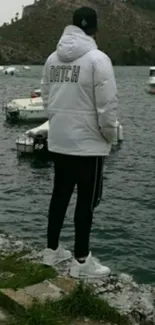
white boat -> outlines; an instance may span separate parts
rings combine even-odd
[[[23,69],[27,71],[31,70],[32,69],[28,66],[24,66]]]
[[[39,126],[35,128],[31,129],[27,131],[21,136],[17,138],[16,143],[17,153],[23,154],[27,153],[32,154],[34,153],[42,150],[45,149],[45,151],[48,151],[47,146],[47,135],[49,126],[49,122],[47,120],[46,122]]]
[[[151,94],[154,94],[155,96],[155,65],[154,67],[150,67],[149,78],[146,91]]]
[[[4,69],[3,70],[3,74],[8,75],[12,75],[10,76],[17,75],[19,73],[19,69],[18,69],[15,67],[8,67]]]
[[[18,122],[19,121],[44,121],[47,119],[43,108],[43,104],[41,96],[41,91],[40,89],[36,89],[31,92],[30,98],[28,98],[14,99],[8,102],[3,103],[3,109],[5,113],[6,119],[8,121]]]
[[[43,102],[41,97],[37,97],[35,98],[15,99],[6,104],[4,107],[6,119],[8,121],[16,122],[21,121],[45,121],[47,118],[44,111],[43,106]]]
[[[4,69],[4,66],[0,66],[0,71],[1,73]]]
[[[49,126],[49,122],[47,120],[45,123],[35,128],[29,130],[25,132],[22,136],[18,137],[16,141],[16,145],[17,153],[20,154],[34,154],[39,152],[41,153],[43,152],[48,154],[47,139],[48,130]],[[118,149],[123,140],[123,128],[121,124],[117,120],[116,124],[117,130],[117,139],[115,139],[113,143],[112,150]]]

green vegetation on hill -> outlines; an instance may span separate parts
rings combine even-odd
[[[146,9],[155,10],[155,1],[153,0],[129,0],[127,1],[134,5],[138,5],[138,6]]]
[[[16,21],[9,25],[5,25],[0,28],[0,64],[24,64],[43,64],[48,55],[55,50],[58,40],[65,26],[71,23],[71,19],[74,9],[78,6],[88,5],[97,9],[99,16],[99,21],[100,29],[98,37],[99,48],[107,53],[111,58],[114,64],[121,65],[150,65],[155,63],[155,12],[150,11],[136,6],[130,1],[124,3],[116,0],[110,3],[102,0],[77,0],[73,1],[61,0],[40,0],[37,3],[35,12],[24,15],[22,19]]]

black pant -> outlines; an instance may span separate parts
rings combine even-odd
[[[58,247],[60,234],[68,205],[75,186],[77,184],[77,202],[74,216],[75,230],[75,241],[74,254],[76,258],[84,257],[89,254],[89,240],[92,223],[93,213],[94,208],[99,204],[102,195],[103,173],[103,169],[104,157],[87,157],[58,154],[54,153],[53,156],[55,176],[54,181],[54,188],[49,208],[48,221],[48,248],[55,249]]]

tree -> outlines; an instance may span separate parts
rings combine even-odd
[[[4,22],[2,26],[4,29],[7,25],[6,21],[5,24]]]
[[[18,21],[19,19],[19,13],[17,12],[15,16],[15,21]]]

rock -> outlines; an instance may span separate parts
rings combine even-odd
[[[2,322],[6,322],[8,317],[8,316],[4,311],[4,310],[0,308],[0,324],[2,324]]]
[[[23,251],[24,249],[24,243],[22,241],[18,240],[15,242],[15,246],[17,250]]]
[[[132,282],[133,281],[133,277],[127,274],[123,273],[121,273],[118,277],[119,281],[122,283],[127,284]]]
[[[90,321],[89,318],[84,317],[84,322],[88,323]]]
[[[137,320],[139,321],[142,317],[148,325],[151,324],[155,324],[155,319],[154,302],[154,298],[150,289],[149,291],[147,285],[146,288],[143,285],[143,293],[142,290],[133,290],[132,283],[130,284],[132,285],[125,285],[125,287],[120,291],[113,293],[107,291],[107,292],[100,295],[103,299],[106,299],[111,306],[116,308],[121,314],[130,315],[134,324]],[[148,323],[146,322],[151,322],[152,323]]]
[[[151,314],[152,316],[152,318],[155,322],[155,311],[154,300],[151,294],[151,293],[148,292],[147,294],[145,291],[144,295],[142,295],[139,299],[137,303],[136,310],[140,313],[138,314],[142,314],[146,317],[150,316]]]
[[[2,302],[7,300],[12,303],[16,306],[23,308],[25,308],[29,307],[33,304],[34,300],[35,299],[36,299],[41,302],[45,302],[48,299],[52,300],[56,300],[60,298],[64,293],[61,289],[47,280],[46,280],[41,283],[26,287],[23,289],[19,289],[15,291],[11,289],[0,289],[0,296],[4,299],[1,299]]]
[[[97,294],[101,294],[106,292],[108,290],[106,288],[102,287],[98,288],[95,288],[95,293]]]
[[[96,285],[100,288],[104,285],[104,281],[100,280],[96,280]]]
[[[1,251],[8,249],[10,247],[10,243],[8,239],[4,237],[0,237],[0,250],[3,250]]]
[[[87,278],[89,279],[84,279],[83,282],[87,285],[95,285],[97,287],[101,287],[103,285],[103,281],[99,280],[101,279],[97,279],[89,278],[91,279]]]
[[[63,276],[65,276],[69,275],[69,272],[71,261],[66,261],[61,264],[59,264],[56,266],[56,270]]]
[[[9,240],[13,240],[14,242],[15,238],[13,235],[12,235],[8,235]],[[6,234],[6,236],[7,236],[7,235]]]
[[[3,233],[1,234],[0,235],[1,238],[6,238],[7,235]]]
[[[49,299],[56,300],[61,297],[64,292],[64,291],[57,286],[53,284],[48,280],[46,280],[41,283],[37,284],[24,288],[25,293],[34,299],[35,298],[40,301],[43,302],[49,298]]]
[[[21,252],[25,250],[28,250],[33,249],[29,247],[31,246],[26,245],[23,241],[19,240],[18,240],[11,235],[7,236],[9,235],[4,234],[0,234],[0,254],[1,256],[5,256],[10,254],[13,253],[17,253]]]
[[[123,288],[123,284],[119,282],[118,281],[115,285],[115,289],[118,290],[122,290]]]
[[[115,285],[111,284],[108,284],[107,287],[107,291],[110,292],[114,292],[115,290]]]
[[[137,283],[136,282],[132,282],[131,284],[133,288],[134,289],[138,289],[139,287]]]
[[[39,262],[39,261],[41,262],[43,258],[43,251],[39,252],[36,251],[38,250],[32,249],[31,248],[31,252],[23,256],[22,255],[22,260],[33,260]]]
[[[26,308],[32,305],[33,301],[33,300],[30,296],[25,293],[24,289],[15,291],[11,289],[0,289],[0,297],[2,298],[1,300],[1,304],[2,306],[5,307],[6,303],[10,304],[16,307],[18,306],[18,307],[23,309],[23,307]],[[3,301],[4,302],[4,306],[3,305]]]
[[[57,286],[66,293],[68,293],[72,291],[75,287],[77,283],[78,282],[73,279],[66,277],[59,276],[54,279],[50,280],[51,282]]]
[[[118,282],[118,275],[110,275],[109,280],[111,284],[114,284]]]

